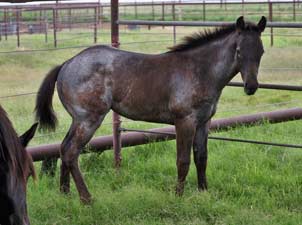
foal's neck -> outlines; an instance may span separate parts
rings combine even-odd
[[[235,55],[236,53],[236,48],[237,44],[236,42],[238,37],[236,32],[232,33],[219,39],[213,41],[203,46],[199,50],[199,54],[202,53],[203,57],[200,62],[202,66],[207,67],[206,71],[207,74],[201,75],[212,79],[206,79],[212,81],[212,85],[215,85],[216,90],[221,91],[238,72],[238,67]]]

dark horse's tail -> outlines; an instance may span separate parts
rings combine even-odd
[[[49,129],[53,130],[56,128],[57,120],[55,113],[53,109],[52,100],[54,92],[55,86],[56,81],[62,65],[54,67],[48,74],[47,74],[40,87],[38,93],[36,100],[36,108],[35,106],[36,119],[39,123],[40,124],[40,128],[45,129]]]

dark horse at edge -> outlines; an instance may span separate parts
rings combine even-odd
[[[29,221],[27,213],[26,194],[26,186],[29,176],[33,176],[35,179],[35,171],[31,156],[27,152],[25,148],[34,135],[38,124],[34,124],[29,130],[19,137],[17,135],[11,123],[2,107],[0,105],[0,210],[0,225],[29,225]]]
[[[60,188],[62,192],[68,193],[70,188],[70,172],[74,180],[82,202],[89,202],[91,197],[80,171],[78,163],[78,157],[84,146],[88,143],[110,109],[123,116],[135,120],[172,124],[175,125],[176,133],[178,182],[176,188],[176,194],[183,194],[185,180],[189,169],[191,148],[193,144],[194,160],[197,171],[198,187],[201,191],[207,188],[206,174],[208,126],[211,118],[215,113],[217,103],[223,89],[234,76],[240,72],[244,83],[244,89],[247,95],[253,95],[258,87],[257,75],[261,57],[264,53],[261,35],[266,26],[266,18],[262,17],[258,24],[247,22],[240,16],[234,24],[211,31],[197,33],[185,38],[182,43],[173,47],[166,53],[155,55],[143,54],[125,51],[101,45],[88,48],[50,71],[42,83],[36,100],[36,117],[42,128],[55,128],[57,120],[52,107],[52,99],[56,82],[59,97],[62,103],[72,118],[72,124],[61,146],[61,157],[62,161],[60,179]]]

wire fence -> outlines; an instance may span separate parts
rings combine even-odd
[[[91,31],[91,43],[97,43],[98,37],[98,33],[106,27],[109,27],[110,17],[110,4],[86,3],[81,4],[65,3],[58,4],[53,4],[30,6],[31,5],[15,6],[0,6],[0,41],[6,40],[12,36],[16,36],[16,44],[19,48],[24,41],[21,35],[36,34],[40,34],[45,36],[45,45],[50,41],[50,35],[54,46],[61,45],[66,41],[71,40],[75,40],[77,36],[69,39],[63,38],[60,41],[59,34],[67,30],[87,29]],[[223,16],[225,21],[234,21],[240,15],[248,16],[252,19],[258,19],[257,17],[264,15],[268,17],[270,22],[277,21],[302,21],[302,8],[300,2],[295,1],[291,2],[273,2],[275,1],[263,2],[253,1],[253,3],[245,1],[237,2],[216,3],[205,1],[183,1],[182,3],[174,2],[152,2],[138,3],[136,2],[120,4],[120,20],[138,19],[143,20],[180,21],[221,21]],[[298,34],[280,34],[272,31],[264,35],[280,37],[297,37]],[[151,25],[147,28],[151,29]]]
[[[100,22],[100,25],[96,25],[98,21],[95,16],[95,11],[91,10],[87,11],[94,16],[84,16],[81,14],[75,14],[78,16],[70,17],[63,13],[61,17],[54,14],[48,15],[54,17],[47,19],[48,24],[47,31],[43,30],[42,35],[49,35],[49,33],[55,34],[69,29],[70,34],[77,36],[66,38],[60,38],[54,35],[53,39],[56,43],[54,48],[31,49],[19,50],[14,50],[0,51],[0,54],[6,55],[7,54],[29,54],[37,52],[45,52],[86,48],[94,45],[92,44],[82,45],[74,46],[76,45],[61,47],[57,47],[57,43],[62,43],[80,38],[96,37],[102,27],[102,23],[107,23],[106,19]],[[288,101],[283,101],[276,103],[269,103],[259,104],[252,107],[259,109],[270,107],[278,107],[282,105],[294,104],[300,102],[299,98]],[[170,39],[158,40],[158,39],[146,41],[140,41],[122,42],[122,46],[140,44],[170,43],[176,40],[171,37]],[[139,31],[131,33],[127,32],[121,32],[120,35],[173,35],[173,32],[156,32],[152,33]],[[0,100],[29,96],[35,96],[38,92],[27,92],[17,94],[0,96]],[[302,32],[292,32],[290,33],[279,33],[274,32],[273,36],[288,37],[298,37],[302,36]],[[260,70],[301,71],[301,67],[292,68],[294,67],[274,68],[265,67]],[[18,35],[15,33],[3,33],[3,29],[7,20],[4,24],[0,22],[0,34],[0,40],[4,41],[10,35]],[[222,113],[229,112],[247,111],[247,107],[233,107],[230,109],[224,109],[217,111]],[[35,138],[43,138],[51,136],[65,134],[67,131],[60,130],[53,133],[37,135]],[[170,15],[166,13],[168,5],[164,5],[164,14],[158,19],[168,19],[173,17],[173,11]],[[68,21],[75,17],[81,17],[82,21],[74,23],[68,23]],[[83,25],[86,25],[83,33],[78,32],[75,28],[82,28]],[[122,123],[136,123],[132,120],[122,119]],[[244,11],[245,15],[259,15],[255,13]],[[128,26],[127,29],[136,31],[137,27]],[[87,24],[93,28],[89,31],[93,34],[87,32]],[[112,126],[112,123],[103,123],[102,126]],[[271,32],[263,34],[265,36],[272,36],[272,29]],[[105,32],[100,32],[100,35],[108,35],[111,33]],[[45,26],[45,16],[43,21],[36,20]],[[21,34],[26,34],[27,32],[23,31],[19,31],[19,39]],[[0,17],[3,16],[3,21],[6,14],[6,18],[9,16],[4,12]],[[17,23],[11,23],[11,26],[20,24],[22,23],[17,21]],[[187,16],[197,15],[197,13],[188,13]],[[159,5],[160,9],[157,11],[162,13],[162,5]],[[19,45],[26,42],[25,40],[19,41]],[[138,12],[133,16],[137,17],[141,16]],[[177,35],[185,35],[186,33],[179,32]],[[22,25],[26,26],[32,22],[27,22]],[[11,18],[17,15],[11,12]],[[296,12],[296,21],[300,14]],[[103,12],[103,14],[98,16],[110,15]],[[211,12],[207,12],[207,16],[211,16]],[[284,13],[275,10],[274,13]],[[79,9],[83,11],[88,9]],[[237,10],[238,12],[242,12],[241,10]],[[42,15],[46,14],[42,11]],[[126,12],[123,16],[127,16]],[[146,28],[151,30],[151,27]],[[89,23],[85,22],[87,19]],[[135,8],[135,5],[131,6]],[[94,9],[101,10],[96,8]]]

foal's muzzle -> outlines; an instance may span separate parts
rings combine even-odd
[[[247,95],[252,95],[257,91],[259,84],[258,86],[258,82],[254,82],[256,83],[245,83],[244,86],[244,90]]]

